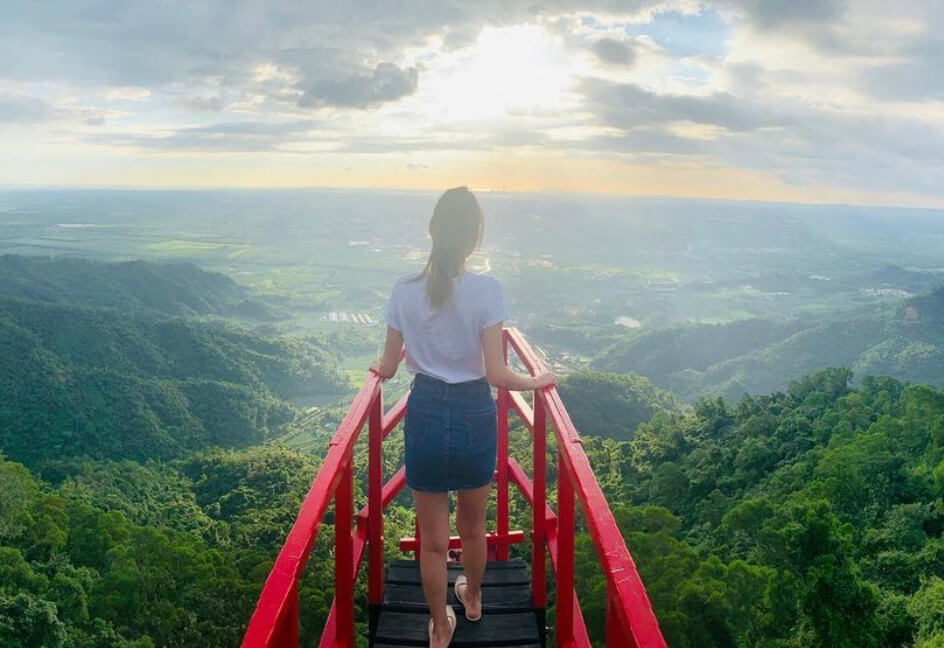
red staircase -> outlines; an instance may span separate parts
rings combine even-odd
[[[546,559],[549,555],[557,595],[554,634],[557,646],[591,647],[574,589],[574,545],[575,505],[578,501],[607,581],[605,645],[627,648],[665,648],[666,644],[633,561],[583,451],[581,441],[554,387],[535,391],[532,407],[520,393],[498,390],[497,525],[488,540],[492,556],[491,571],[508,561],[510,544],[523,541],[524,533],[510,530],[508,516],[509,485],[513,483],[532,510],[530,577],[530,604],[542,632],[546,605]],[[242,648],[295,648],[298,644],[298,582],[322,521],[333,497],[335,534],[335,597],[319,646],[354,646],[354,582],[367,549],[367,591],[371,639],[385,610],[383,537],[383,511],[406,484],[403,466],[385,482],[382,472],[382,440],[396,428],[405,412],[406,394],[384,413],[382,382],[376,374],[370,373],[329,443],[327,454],[265,584],[243,640]],[[368,504],[354,516],[352,493],[352,450],[365,421],[368,428]],[[531,434],[534,470],[530,479],[516,459],[508,456],[508,412],[515,412]],[[506,362],[509,346],[532,375],[543,371],[543,365],[519,331],[513,328],[504,330]],[[557,513],[546,502],[546,447],[548,422],[557,440]],[[496,644],[493,639],[476,640],[475,630],[463,629],[462,645]],[[400,550],[417,552],[418,537],[401,539]],[[425,629],[425,615],[415,614],[418,624]],[[403,571],[403,560],[395,568]]]

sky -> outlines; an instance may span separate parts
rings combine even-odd
[[[803,202],[944,207],[944,2],[937,0],[634,0],[589,2],[518,0],[331,0],[137,0],[11,0],[0,5],[0,184],[8,186],[248,187],[375,187],[437,189],[462,184],[482,190],[581,192]]]

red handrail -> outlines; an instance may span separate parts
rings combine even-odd
[[[554,568],[558,591],[556,638],[559,646],[571,643],[582,646],[589,646],[576,603],[561,610],[561,590],[568,584],[564,596],[573,598],[573,500],[578,498],[608,586],[606,644],[614,646],[626,645],[635,648],[662,648],[666,646],[640,577],[582,447],[580,438],[555,388],[551,387],[534,392],[533,439],[545,436],[539,411],[544,410],[543,416],[550,419],[556,436],[558,451],[558,560]],[[517,329],[512,328],[505,331],[505,336],[527,369],[533,374],[544,371],[543,364]],[[542,484],[535,483],[533,492],[543,491]],[[543,517],[535,514],[531,517],[537,521]],[[544,464],[535,456],[535,465]],[[533,494],[529,501],[537,501]]]
[[[533,510],[531,535],[532,603],[541,613],[546,606],[545,557],[549,555],[557,588],[556,641],[559,646],[591,647],[573,587],[575,504],[578,500],[607,580],[606,645],[633,648],[665,648],[665,643],[634,564],[591,469],[577,433],[554,387],[535,391],[532,408],[519,393],[498,390],[497,531],[489,534],[489,546],[498,560],[508,559],[508,545],[523,540],[523,534],[508,529],[508,485],[510,479]],[[383,596],[383,510],[406,485],[403,466],[384,484],[381,441],[397,426],[405,413],[406,394],[384,414],[382,385],[378,376],[370,372],[333,436],[324,459],[263,588],[243,640],[243,648],[298,647],[298,582],[330,500],[335,499],[335,598],[321,637],[320,646],[354,646],[354,585],[366,546],[368,557],[367,580],[371,631]],[[368,504],[353,516],[352,449],[366,421],[368,425]],[[532,435],[533,483],[515,459],[508,457],[508,413],[514,411]],[[557,439],[558,514],[546,504],[546,437],[548,420]],[[543,365],[520,333],[514,328],[504,331],[505,356],[511,346],[532,375],[543,370]],[[400,541],[401,549],[419,553],[419,534]]]

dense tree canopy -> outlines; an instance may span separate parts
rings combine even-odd
[[[656,387],[647,379],[634,374],[616,374],[593,372],[581,372],[565,377],[558,385],[561,397],[573,421],[578,429],[596,430],[598,434],[621,440],[629,440],[638,426],[658,413],[676,411],[679,407],[670,393]]]
[[[661,415],[642,425],[628,443],[601,438],[584,442],[649,592],[670,646],[846,647],[936,645],[942,641],[940,596],[944,557],[944,392],[924,385],[908,386],[888,378],[865,378],[858,389],[850,389],[851,371],[831,368],[792,383],[785,393],[746,397],[733,405],[721,400],[700,400],[689,414]],[[602,592],[602,574],[587,577],[585,592]],[[603,615],[602,599],[585,595],[585,607]],[[583,428],[584,435],[608,431]]]
[[[325,346],[317,340],[260,336],[231,323],[179,316],[207,313],[246,296],[225,282],[200,275],[193,290],[175,288],[193,269],[176,270],[146,299],[138,293],[154,269],[135,265],[96,274],[94,265],[58,265],[45,286],[35,265],[5,259],[12,272],[1,280],[0,317],[0,602],[0,646],[78,648],[238,645],[256,598],[328,443],[323,431],[308,431],[307,452],[268,443],[281,431],[312,427],[311,413],[301,416],[288,400],[315,390],[338,393],[346,386]],[[561,381],[560,390],[647,589],[666,638],[673,648],[940,648],[944,642],[944,392],[933,386],[867,376],[853,387],[851,370],[831,367],[795,380],[780,392],[729,399],[706,396],[687,406],[639,375],[581,372]],[[331,524],[324,524],[299,589],[304,645],[315,643],[332,601]],[[606,587],[587,534],[577,537],[578,596],[592,637],[602,640]],[[396,554],[396,538],[411,532],[413,520],[406,494],[395,500],[385,517],[387,552]],[[700,337],[686,332],[680,350],[629,356],[676,369]],[[734,331],[762,347],[771,333],[747,324],[710,333],[719,345]],[[530,471],[528,434],[512,429],[512,454]],[[384,447],[387,475],[402,461],[402,438],[393,434]],[[356,503],[362,504],[366,453],[359,447],[355,455]],[[528,528],[530,511],[521,500],[512,499],[512,528]],[[706,347],[688,360],[708,367],[719,352]],[[94,277],[93,286],[77,286],[63,276]],[[346,405],[344,397],[324,418],[336,421]],[[74,291],[92,305],[82,307],[66,297]],[[527,559],[528,546],[519,544],[512,553]],[[921,312],[939,314],[931,297]]]

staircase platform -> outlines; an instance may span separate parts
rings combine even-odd
[[[517,646],[523,648],[540,648],[542,644],[538,612],[532,607],[530,581],[527,566],[522,560],[488,562],[483,583],[483,619],[473,623],[466,620],[461,605],[456,601],[452,587],[456,577],[462,573],[462,564],[448,563],[447,602],[455,608],[458,623],[451,646],[459,648],[481,646],[486,647]],[[422,590],[418,562],[413,560],[396,560],[388,564],[384,592],[384,599],[378,614],[375,633],[369,645],[379,648],[390,648],[428,645],[427,627],[429,616]]]

